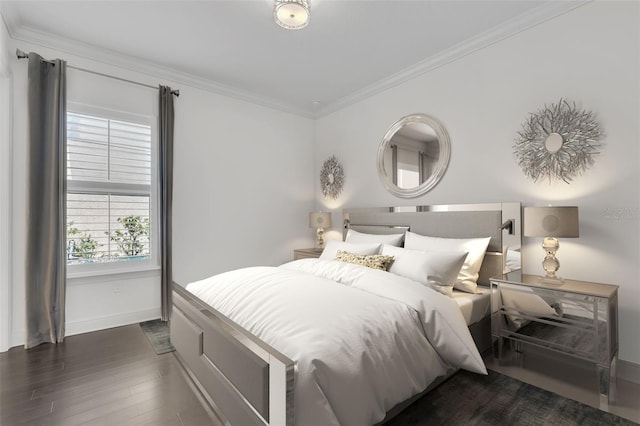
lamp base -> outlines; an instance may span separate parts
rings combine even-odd
[[[318,227],[316,233],[317,238],[316,241],[316,250],[322,251],[324,248],[324,241],[323,237],[324,231],[322,227]]]
[[[556,283],[561,283],[565,281],[561,278],[556,276],[556,272],[558,271],[560,264],[555,255],[559,248],[559,244],[557,238],[547,237],[543,240],[542,247],[546,254],[546,255],[542,263],[542,265],[546,273],[546,275],[540,279],[545,281],[543,282]]]
[[[560,277],[555,276],[551,277],[546,276],[542,277],[539,277],[538,280],[539,283],[561,285],[565,283],[565,279]]]

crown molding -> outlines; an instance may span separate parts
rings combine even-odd
[[[22,26],[18,27],[12,26],[9,19],[3,16],[9,34],[12,39],[29,43],[83,57],[130,71],[144,74],[157,79],[171,81],[254,104],[307,118],[318,118],[332,113],[370,97],[506,39],[591,2],[592,0],[572,0],[568,1],[551,1],[510,20],[499,26],[464,41],[401,71],[328,104],[318,110],[306,109],[282,102],[237,88],[221,84],[215,81],[183,72],[149,61],[123,54],[107,49]]]
[[[155,79],[172,81],[179,84],[193,87],[257,105],[308,118],[315,118],[312,112],[303,110],[296,106],[284,103],[208,79],[173,69],[154,62],[130,56],[108,49],[92,45],[23,26],[15,28],[7,23],[7,27],[9,34],[12,39],[56,50],[127,70],[144,74]]]
[[[315,117],[318,118],[332,113],[382,92],[438,68],[518,34],[593,1],[594,0],[577,0],[575,1],[551,1],[516,17],[499,26],[466,40],[401,71],[368,86],[327,105],[315,113]]]

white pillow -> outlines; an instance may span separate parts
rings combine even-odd
[[[521,269],[521,254],[519,251],[511,250],[506,250],[505,257],[505,273]]]
[[[346,242],[355,243],[371,243],[386,244],[399,247],[401,246],[404,238],[404,233],[400,234],[373,234],[363,233],[350,229],[347,232],[345,239]]]
[[[334,260],[336,257],[338,249],[346,252],[365,255],[378,254],[381,246],[379,243],[373,243],[363,244],[344,242],[330,238],[326,243],[325,247],[319,258],[325,260]]]
[[[544,298],[536,294],[535,290],[530,288],[519,288],[516,290],[501,288],[500,295],[502,299],[502,303],[509,313],[507,316],[516,329],[518,329],[530,321],[516,314],[517,313],[540,318],[559,317],[563,317],[563,306],[561,302],[557,300]]]
[[[404,247],[410,249],[436,251],[450,251],[469,252],[458,275],[458,279],[454,287],[459,290],[471,293],[476,293],[477,289],[477,280],[479,276],[479,272],[491,237],[463,239],[444,238],[424,236],[407,231],[406,234]]]
[[[383,255],[393,256],[394,260],[388,270],[391,273],[405,277],[429,286],[441,293],[452,297],[453,286],[467,255],[467,252],[455,252],[413,250],[387,245],[383,245],[382,250]]]

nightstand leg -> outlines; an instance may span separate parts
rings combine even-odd
[[[515,361],[518,366],[522,367],[523,365],[523,343],[519,341],[513,341],[513,349]]]
[[[600,408],[606,408],[611,403],[615,403],[617,378],[617,353],[612,359],[609,367],[598,364],[597,366],[597,370],[600,399]]]
[[[494,354],[494,358],[499,361],[501,361],[502,360],[504,339],[501,337],[497,337],[496,340],[493,345]]]

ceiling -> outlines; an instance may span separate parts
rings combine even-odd
[[[465,0],[381,1],[311,0],[311,19],[308,28],[296,31],[282,29],[272,21],[272,0],[194,1],[22,1],[0,0],[0,9],[11,36],[15,39],[63,49],[133,69],[149,71],[157,67],[156,76],[169,76],[179,82],[204,86],[216,91],[307,116],[316,116],[384,88],[477,49],[565,11],[571,3],[536,0]]]

